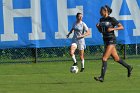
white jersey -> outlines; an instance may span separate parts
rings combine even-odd
[[[88,29],[87,25],[83,22],[81,20],[81,22],[77,24],[76,21],[74,24],[72,29],[74,30],[74,35],[72,39],[72,43],[76,43],[78,45],[85,45],[85,39],[83,38],[77,38],[80,36],[84,34],[84,32],[88,31]]]

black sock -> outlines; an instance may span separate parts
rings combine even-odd
[[[125,62],[121,59],[117,62],[119,63],[126,68],[129,69],[130,66]]]
[[[104,78],[106,72],[107,66],[107,62],[103,61],[102,64],[101,72],[101,76],[99,77]]]

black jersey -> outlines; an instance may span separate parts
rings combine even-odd
[[[100,24],[99,24],[101,28],[101,31],[103,35],[103,38],[105,45],[114,44],[116,44],[116,39],[114,31],[109,32],[107,31],[109,27],[113,27],[113,28],[119,24],[119,23],[114,17],[110,17],[110,16],[106,18],[101,18],[100,20]]]
[[[103,35],[103,38],[111,38],[115,37],[114,31],[108,32],[107,31],[109,27],[114,27],[118,25],[120,23],[113,17],[108,16],[107,18],[101,18],[100,20],[100,24],[99,24],[101,28],[101,31]]]

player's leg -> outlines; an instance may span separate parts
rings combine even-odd
[[[83,72],[84,70],[84,60],[85,62],[84,57],[84,50],[79,50],[80,57],[81,63],[81,68],[80,72]]]
[[[74,64],[73,63],[74,66],[77,65],[77,62],[74,52],[75,54],[75,50],[77,49],[77,44],[76,43],[72,43],[70,50],[70,54],[73,60]]]
[[[100,77],[94,77],[95,80],[103,82],[106,71],[107,67],[107,61],[111,54],[112,50],[114,47],[114,45],[108,45],[105,49],[105,50],[104,54],[102,58],[102,62],[101,75]]]
[[[78,46],[79,52],[81,63],[81,68],[80,72],[83,72],[85,67],[84,66],[85,61],[84,58],[84,49],[87,47],[85,45],[79,44]]]
[[[107,67],[107,61],[111,54],[112,50],[114,47],[114,45],[108,45],[106,48],[105,52],[102,58],[102,66],[101,73],[101,77],[104,78]]]
[[[128,72],[128,77],[130,77],[131,73],[131,72],[133,68],[124,61],[121,59],[120,58],[117,53],[117,51],[115,47],[114,47],[112,51],[112,56],[116,62],[120,63],[120,64],[126,68],[127,68]]]

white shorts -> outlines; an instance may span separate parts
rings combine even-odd
[[[77,49],[77,46],[79,50],[84,50],[86,47],[86,45],[79,44],[77,45],[76,43],[72,43],[71,45],[76,47]]]

